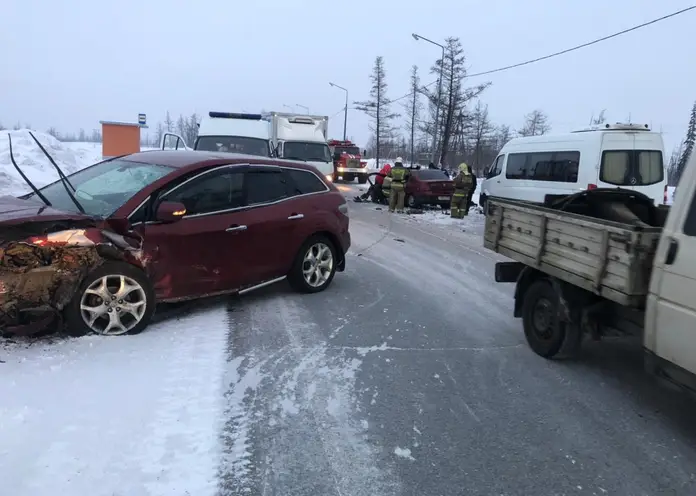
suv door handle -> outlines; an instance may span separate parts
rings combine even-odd
[[[236,232],[248,230],[246,225],[233,225],[226,229],[226,232]]]
[[[287,218],[289,220],[295,220],[304,218],[304,215],[302,214],[296,214],[294,213]]]
[[[679,245],[677,239],[671,239],[669,247],[666,256],[665,261],[665,265],[671,265],[675,262],[678,252]]]

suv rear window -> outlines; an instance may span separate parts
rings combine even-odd
[[[664,172],[662,152],[658,150],[611,150],[603,152],[600,169],[600,181],[619,186],[645,186],[660,183],[664,178]]]

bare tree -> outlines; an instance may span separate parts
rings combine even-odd
[[[375,156],[379,167],[380,151],[380,147],[384,145],[391,145],[394,137],[394,129],[392,125],[392,120],[400,115],[399,114],[391,112],[390,107],[391,102],[387,96],[387,87],[383,56],[377,56],[373,68],[373,72],[370,77],[372,84],[370,92],[370,99],[365,101],[353,102],[357,109],[366,113],[373,121],[370,126],[371,131],[375,134]]]
[[[542,110],[537,109],[525,115],[525,121],[523,127],[517,131],[520,136],[536,136],[548,133],[551,129],[548,117]]]
[[[411,96],[403,106],[407,114],[408,118],[406,125],[406,129],[409,135],[410,161],[411,165],[415,163],[414,151],[415,143],[415,136],[418,126],[418,120],[422,108],[422,104],[420,100],[420,79],[417,66],[413,65],[411,70],[410,83],[410,88]]]
[[[495,137],[495,147],[497,151],[501,150],[506,143],[512,138],[512,133],[511,129],[509,125],[500,125],[496,128]]]
[[[430,71],[439,75],[442,68],[442,97],[440,103],[440,121],[439,126],[441,131],[440,152],[440,162],[444,163],[447,154],[453,137],[456,133],[463,133],[465,128],[468,124],[469,116],[467,110],[468,102],[477,97],[492,83],[488,82],[469,88],[464,88],[463,83],[466,76],[465,58],[459,38],[451,37],[446,39],[445,60],[438,59]],[[433,116],[438,102],[438,92],[436,87],[435,89],[425,91],[430,104],[430,109]],[[430,125],[430,132],[434,131]]]
[[[488,113],[488,106],[478,101],[471,115],[471,132],[470,139],[472,140],[474,157],[473,166],[475,173],[480,173],[488,159],[483,156],[484,150],[484,146],[490,142],[493,133],[495,129],[490,120]]]
[[[180,114],[177,120],[177,134],[183,138],[185,139],[185,136],[187,132],[187,122],[184,118],[182,114]]]
[[[154,141],[153,144],[154,146],[159,147],[161,143],[165,130],[164,126],[162,122],[158,122],[157,124]]]
[[[590,125],[601,125],[605,123],[606,122],[605,113],[606,109],[603,109],[596,118],[592,117],[590,121]]]
[[[188,119],[186,123],[185,133],[182,136],[186,142],[189,146],[193,146],[194,143],[198,135],[198,121],[199,119],[197,114],[193,113]]]
[[[164,120],[165,131],[170,133],[174,131],[174,122],[170,115],[169,111],[167,111],[166,113],[165,122]]]

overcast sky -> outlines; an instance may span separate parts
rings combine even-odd
[[[200,0],[196,2],[172,0],[3,0],[1,17],[0,122],[9,127],[18,121],[43,131],[52,125],[65,132],[97,128],[99,120],[136,121],[138,112],[146,112],[150,125],[162,119],[167,110],[176,115],[213,110],[230,111],[288,110],[282,105],[305,105],[315,114],[330,115],[332,136],[342,135],[344,92],[329,86],[329,80],[349,89],[350,101],[366,99],[369,91],[369,75],[376,55],[384,56],[391,99],[407,93],[410,66],[422,67],[424,83],[437,78],[427,73],[440,48],[411,38],[412,31],[439,42],[452,35],[461,38],[471,74],[540,56],[594,39],[691,5],[694,0],[584,0],[415,0],[281,1]],[[494,121],[520,127],[525,113],[539,107],[549,114],[554,132],[585,126],[592,115],[605,109],[609,121],[625,120],[630,115],[633,122],[646,122],[665,133],[667,152],[682,138],[696,94],[696,69],[693,62],[695,10],[677,17],[586,49],[513,70],[471,80],[471,84],[489,80],[493,85],[481,95]],[[351,109],[348,116],[348,134],[364,145],[369,135],[366,117]]]

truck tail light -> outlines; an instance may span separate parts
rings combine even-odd
[[[592,183],[590,183],[589,185],[588,183],[587,190],[592,190],[597,189],[597,185]]]
[[[665,185],[664,188],[663,200],[663,204],[667,204],[668,202],[668,185]]]

